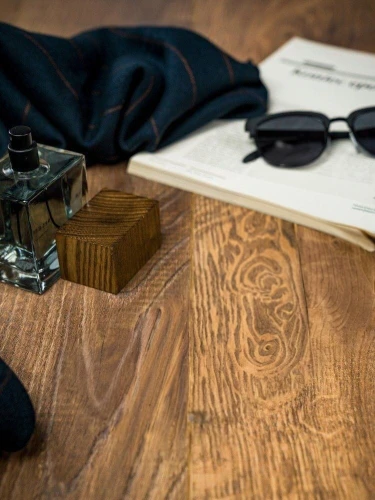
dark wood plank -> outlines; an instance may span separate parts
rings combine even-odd
[[[107,166],[90,169],[89,180],[92,195],[102,186],[136,192],[159,199],[163,231],[163,245],[161,249],[119,295],[115,296],[60,280],[47,294],[39,297],[8,287],[1,287],[2,321],[0,339],[1,355],[21,377],[32,396],[38,416],[38,432],[28,450],[0,460],[0,497],[6,499],[45,497],[96,498],[123,498],[126,492],[128,497],[183,498],[187,489],[187,458],[186,425],[188,332],[187,325],[189,264],[189,196],[175,190],[153,184],[134,181],[126,175],[124,165],[118,165],[109,172]]]
[[[189,27],[192,9],[192,0],[183,1],[161,0],[152,1],[148,0],[139,0],[135,2],[128,0],[79,0],[59,0],[52,2],[48,0],[35,0],[32,4],[26,0],[1,0],[0,21],[9,23],[32,31],[63,36],[71,36],[83,30],[104,26],[158,25],[169,24],[178,26]]]
[[[96,167],[89,171],[91,197],[104,186],[158,199],[160,203],[163,245],[158,255],[148,263],[119,296],[113,297],[100,292],[61,281],[47,295],[37,298],[5,286],[0,292],[0,301],[2,305],[0,332],[0,354],[19,374],[30,393],[36,407],[38,422],[37,434],[25,452],[0,459],[0,499],[37,498],[138,498],[185,498],[187,490],[187,459],[186,412],[188,381],[188,326],[190,196],[166,187],[132,178],[125,173],[125,164],[112,167]],[[39,0],[32,5],[25,1],[2,3],[1,20],[32,30],[61,35],[70,35],[87,28],[103,25],[161,23],[166,15],[188,25],[189,3],[177,9],[165,2],[144,2],[72,1],[50,3]]]
[[[371,0],[343,0],[339,3],[335,0],[310,0],[306,2],[298,2],[298,0],[261,0],[243,1],[222,0],[218,2],[214,0],[207,0],[203,2],[195,0],[192,23],[194,28],[234,56],[242,60],[253,59],[256,63],[264,58],[293,36],[300,36],[319,41],[345,47],[351,47],[361,50],[374,51],[374,35],[375,3]]]
[[[310,464],[314,460],[314,466],[306,469],[304,480],[310,491],[316,491],[325,497],[350,498],[374,498],[375,478],[372,473],[375,463],[374,415],[375,411],[374,393],[375,389],[374,356],[375,342],[375,256],[339,240],[311,231],[298,227],[297,232],[301,261],[301,268],[309,317],[312,377],[311,395],[300,411],[300,419],[306,435],[305,454],[309,453]]]
[[[100,292],[61,281],[45,296],[37,298],[5,286],[0,291],[2,309],[0,331],[0,354],[22,378],[35,403],[38,419],[38,432],[29,448],[23,453],[0,459],[0,499],[37,498],[184,498],[187,493],[187,458],[186,413],[188,382],[188,329],[190,195],[163,186],[130,178],[125,172],[125,164],[112,167],[95,167],[89,173],[91,197],[104,186],[158,199],[160,203],[163,238],[162,248],[118,296],[114,297]],[[165,2],[117,2],[97,1],[53,3],[38,0],[32,5],[25,1],[2,3],[1,20],[29,29],[68,36],[83,29],[105,24],[111,25],[149,23],[160,24],[167,15],[174,23],[189,24],[189,3],[176,7]]]

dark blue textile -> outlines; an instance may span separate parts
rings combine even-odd
[[[27,124],[32,128],[34,138],[39,142],[86,153],[89,163],[99,162],[108,163],[123,159],[140,150],[152,151],[180,138],[211,120],[222,117],[247,117],[260,115],[266,111],[267,91],[260,80],[257,67],[250,63],[239,63],[199,35],[183,29],[162,27],[153,27],[98,29],[82,33],[70,39],[30,33],[0,22],[0,154],[5,152],[8,141],[7,130],[14,125]]]
[[[4,451],[11,452],[20,450],[26,445],[34,431],[35,423],[35,415],[33,407],[29,397],[25,389],[20,381],[6,363],[0,357],[0,451]]]

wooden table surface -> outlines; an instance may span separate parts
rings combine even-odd
[[[283,498],[352,499],[375,498],[375,256],[335,238],[261,214],[128,176],[124,165],[93,167],[89,173],[91,196],[105,186],[156,198],[160,201],[164,241],[161,250],[117,297],[60,280],[46,295],[40,297],[0,284],[0,356],[15,369],[31,394],[38,417],[37,432],[26,451],[0,458],[0,496],[1,500],[46,498],[87,499]],[[196,29],[238,59],[260,61],[293,35],[375,52],[375,5],[373,0],[269,0],[148,0],[33,0],[1,0],[0,20],[31,30],[67,36],[97,25],[171,24]]]

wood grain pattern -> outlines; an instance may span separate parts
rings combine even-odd
[[[134,499],[285,498],[332,498],[369,499],[375,496],[374,362],[375,338],[375,256],[334,238],[240,208],[184,193],[126,175],[124,165],[94,168],[88,172],[91,195],[105,186],[160,200],[163,242],[158,259],[152,259],[117,297],[61,281],[44,296],[35,297],[10,287],[0,286],[0,354],[17,371],[32,395],[38,414],[38,432],[29,448],[20,454],[0,458],[0,498]],[[375,5],[372,0],[312,0],[306,3],[295,0],[238,0],[140,1],[96,0],[49,2],[45,0],[4,2],[0,14],[1,20],[39,31],[66,35],[101,24],[171,24],[194,28],[240,59],[261,60],[293,35],[375,52],[374,31]]]
[[[191,440],[190,489],[192,498],[371,498],[375,495],[373,423],[368,422],[375,410],[373,395],[375,379],[371,370],[375,331],[374,302],[375,295],[374,256],[328,236],[267,217],[195,196],[193,210],[193,286],[190,322],[190,360],[189,423]],[[293,35],[300,35],[330,43],[375,51],[375,40],[369,19],[374,19],[374,4],[368,1],[352,2],[320,2],[239,2],[234,10],[230,1],[215,2],[210,0],[194,10],[193,25],[231,52],[244,59],[260,60]]]
[[[61,275],[63,279],[111,293],[116,294],[124,287],[155,253],[160,247],[161,241],[159,205],[158,201],[115,190],[103,189],[95,196],[65,224],[56,232],[56,239]]]
[[[0,499],[39,498],[103,499],[114,498],[185,498],[187,491],[187,456],[186,414],[188,378],[188,328],[190,195],[157,184],[131,178],[126,174],[124,163],[111,167],[93,167],[88,173],[90,198],[105,186],[157,199],[160,203],[163,244],[157,259],[152,259],[121,293],[115,297],[93,290],[61,281],[38,302],[28,295],[20,295],[10,287],[1,289],[0,354],[15,370],[24,382],[35,404],[38,416],[37,434],[27,450],[17,455],[0,459]],[[179,5],[166,7],[163,1],[153,2],[151,9],[148,0],[135,3],[100,0],[49,2],[38,0],[31,5],[21,0],[13,3],[6,1],[1,6],[0,19],[33,30],[64,35],[72,34],[86,28],[107,24],[163,23],[165,15],[174,22],[189,25],[189,9]]]
[[[113,296],[61,280],[37,302],[31,294],[21,295],[11,287],[1,287],[0,294],[2,312],[1,335],[1,355],[18,373],[31,394],[38,416],[38,431],[27,450],[10,457],[4,455],[0,461],[0,499],[37,498],[168,498],[184,498],[187,491],[187,449],[186,428],[188,332],[187,328],[189,261],[189,196],[168,188],[130,179],[125,174],[124,164],[110,168],[96,167],[89,171],[89,183],[92,195],[103,185],[142,194],[160,200],[163,243],[157,259],[152,259],[118,296]]]
[[[261,498],[280,497],[292,492],[293,480],[293,463],[296,451],[293,447],[299,407],[308,399],[311,382],[309,331],[307,314],[296,240],[292,225],[244,209],[233,214],[232,206],[197,198],[194,210],[194,223],[200,230],[196,235],[194,244],[195,258],[194,286],[190,354],[192,377],[189,410],[189,420],[192,426],[191,487],[193,498],[231,498],[239,495]]]

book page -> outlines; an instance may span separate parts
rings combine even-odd
[[[199,130],[185,139],[154,154],[144,153],[134,156],[134,170],[131,161],[129,171],[137,174],[137,163],[186,179],[186,190],[189,190],[189,180],[215,188],[266,202],[324,220],[361,229],[371,234],[375,234],[375,159],[358,152],[350,140],[335,141],[318,161],[309,166],[290,169],[270,166],[261,158],[246,164],[242,163],[242,159],[256,148],[244,130],[245,120],[226,120],[213,123]],[[272,111],[304,109],[323,112],[329,116],[346,116],[355,109],[375,105],[375,56],[329,46],[296,38],[285,45],[261,64],[262,77],[270,91]],[[333,130],[347,130],[347,124],[338,122]]]
[[[285,44],[260,64],[260,69],[262,78],[269,91],[269,112],[273,112],[296,110],[309,110],[323,113],[332,118],[337,116],[346,117],[354,110],[375,105],[375,55],[336,47],[295,37]]]

